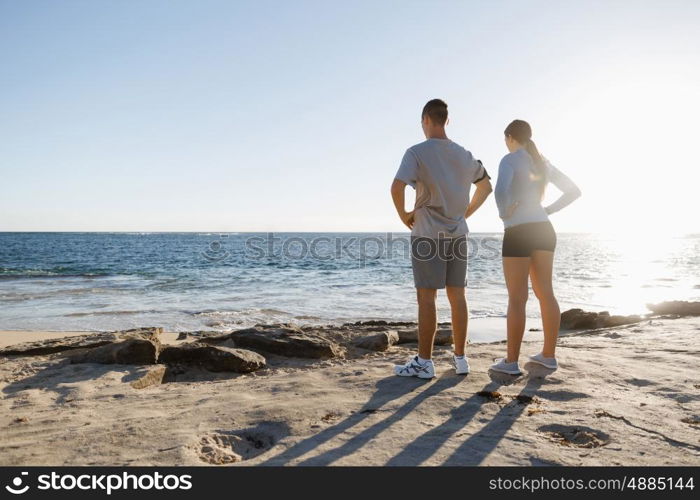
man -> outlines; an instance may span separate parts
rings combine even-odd
[[[436,375],[432,358],[433,343],[437,327],[436,302],[437,289],[446,288],[451,310],[455,370],[459,374],[469,374],[469,365],[465,354],[468,314],[465,292],[467,265],[467,238],[468,228],[465,219],[472,215],[484,202],[492,190],[490,178],[482,164],[468,151],[448,138],[444,129],[448,119],[447,103],[439,99],[433,99],[423,107],[421,122],[426,141],[410,147],[406,152],[391,187],[393,201],[400,218],[411,231],[412,265],[415,286],[417,290],[419,352],[404,365],[395,366],[395,375],[432,378]],[[417,190],[414,210],[407,212],[405,208],[405,188],[408,184]],[[475,184],[476,190],[470,203],[470,184]]]

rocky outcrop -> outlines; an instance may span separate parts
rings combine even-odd
[[[247,373],[266,367],[266,361],[264,357],[257,353],[248,350],[211,345],[198,342],[193,342],[172,346],[167,346],[159,354],[159,363],[174,364],[195,365],[213,372],[226,372]]]
[[[138,328],[114,332],[118,339],[140,339],[149,340],[155,343],[160,343],[160,337],[163,332],[163,328],[159,327],[149,327],[145,328]]]
[[[225,333],[217,332],[205,335],[197,335],[195,339],[199,342],[211,344],[217,344],[222,343],[231,339],[232,333]]]
[[[75,354],[71,354],[69,359],[71,363],[125,364],[140,365],[155,364],[157,360],[160,344],[153,341],[142,338],[128,338],[128,339],[92,348]]]
[[[163,383],[164,378],[167,370],[167,365],[155,365],[141,369],[132,376],[123,381],[130,383],[131,387],[137,389],[141,389]]]
[[[452,333],[451,329],[441,328],[437,330],[435,337],[434,344],[439,346],[450,345],[453,343]],[[411,329],[407,330],[398,330],[399,344],[410,343],[418,343],[418,333],[416,329]]]
[[[388,330],[377,334],[359,338],[353,343],[357,347],[373,351],[385,351],[390,347],[398,343],[399,341],[399,336],[397,332],[393,330]]]
[[[700,316],[700,302],[678,301],[669,301],[656,304],[647,304],[647,308],[655,314],[662,315],[696,316]]]
[[[644,319],[642,316],[636,315],[625,316],[619,315],[610,315],[608,311],[598,312],[590,312],[579,309],[571,309],[561,313],[561,329],[568,330],[573,330],[590,329],[621,326],[628,324],[638,323]]]
[[[162,332],[162,328],[158,327],[151,327],[111,332],[92,333],[84,335],[66,337],[23,343],[0,349],[0,356],[6,355],[39,356],[80,349],[93,348],[106,345],[126,339],[141,339],[150,340],[159,345],[159,337]]]
[[[117,338],[111,333],[96,333],[92,334],[29,342],[27,342],[6,347],[0,350],[0,355],[6,356],[11,355],[34,356],[38,356],[51,354],[59,352],[85,348],[96,347],[114,342]]]
[[[255,327],[236,331],[230,334],[216,337],[220,341],[231,339],[236,347],[246,348],[284,356],[293,357],[321,359],[333,358],[342,355],[342,350],[338,344],[321,336],[304,332],[300,329],[290,328],[265,328]],[[207,341],[212,342],[215,337],[210,337]]]
[[[358,321],[351,323],[344,323],[343,326],[348,326],[371,327],[385,327],[408,326],[415,325],[415,322],[396,321],[374,320],[367,320],[365,321]]]

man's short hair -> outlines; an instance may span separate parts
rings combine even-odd
[[[425,104],[422,113],[421,118],[428,116],[432,122],[438,125],[444,126],[447,120],[448,116],[447,104],[442,99],[432,99]]]

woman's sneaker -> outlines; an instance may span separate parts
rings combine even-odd
[[[556,370],[558,368],[558,364],[556,358],[544,357],[542,353],[539,353],[535,355],[529,356],[529,359],[533,362],[552,370]]]
[[[394,369],[396,376],[415,377],[426,379],[435,378],[435,368],[432,360],[428,360],[424,362],[418,361],[418,356],[414,356],[405,365],[395,365]]]
[[[455,367],[456,374],[461,375],[467,375],[470,371],[470,367],[466,356],[457,357],[459,356],[453,356],[453,360]]]
[[[506,358],[500,358],[495,360],[495,363],[491,365],[490,369],[494,371],[511,375],[518,375],[522,374],[518,362],[506,362]]]

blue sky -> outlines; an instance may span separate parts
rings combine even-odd
[[[580,185],[585,196],[553,220],[559,231],[700,231],[695,200],[700,166],[695,148],[700,99],[700,2],[586,1],[557,2],[379,1],[364,2],[298,1],[0,1],[0,230],[249,231],[401,231],[387,190],[406,147],[421,141],[420,110],[426,100],[438,96],[448,101],[451,117],[447,134],[483,160],[495,182],[499,159],[506,153],[501,132],[513,117],[530,121],[540,150]],[[492,198],[470,222],[471,231],[501,230]]]

